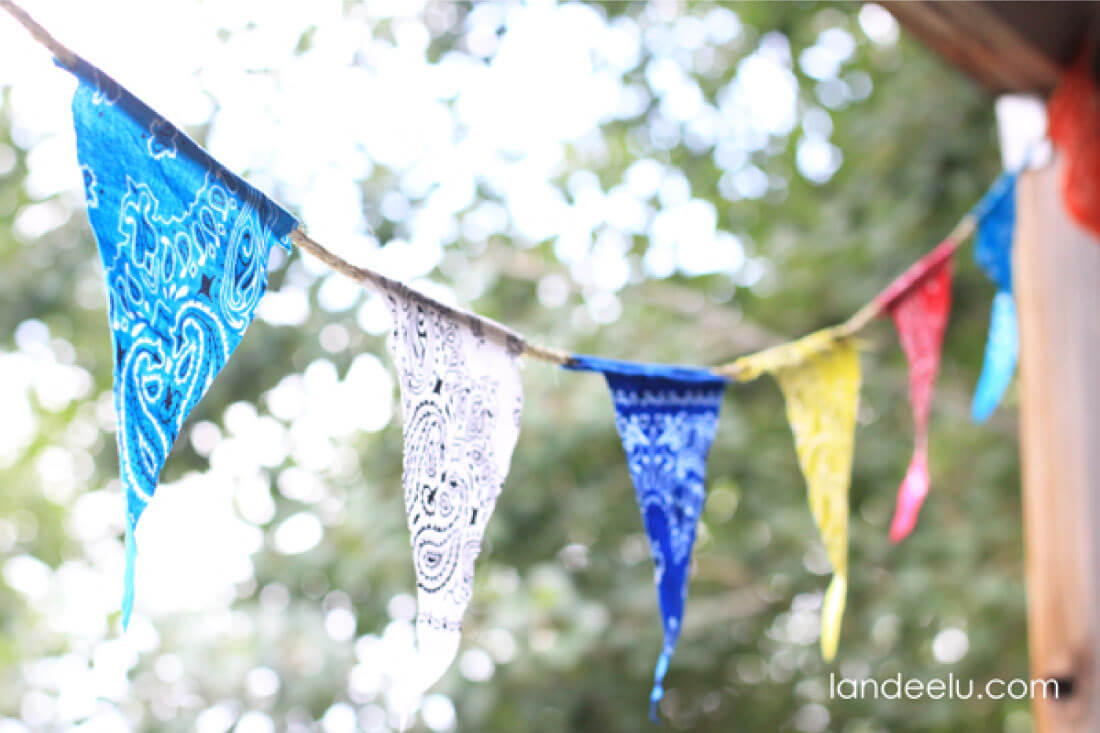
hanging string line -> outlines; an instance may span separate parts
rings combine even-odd
[[[489,338],[501,341],[517,354],[561,366],[573,363],[573,357],[564,351],[530,342],[521,335],[496,321],[462,309],[443,304],[405,285],[368,268],[353,265],[319,244],[298,227],[290,233],[290,241],[300,249],[310,254],[332,269],[360,283],[382,296],[396,292],[469,324]],[[48,49],[61,65],[71,69],[81,64],[82,58],[57,40],[18,5],[10,0],[0,0],[0,6],[28,30],[33,38]],[[884,312],[885,304],[876,298],[862,307],[847,320],[831,329],[832,340],[823,342],[822,348],[827,348],[832,341],[851,338]],[[992,205],[976,207],[965,215],[946,238],[953,253],[968,239]],[[713,368],[714,373],[743,382],[756,376],[744,374],[741,366],[742,358]]]
[[[943,250],[937,257],[942,261],[950,258],[974,233],[981,222],[1013,189],[1003,175],[991,189],[959,222],[935,249]],[[813,345],[813,350],[802,352],[803,360],[814,353],[827,350],[839,340],[850,339],[875,319],[883,314],[891,302],[880,293],[843,323],[820,332],[825,337]],[[757,352],[714,368],[713,371],[736,381],[751,381],[759,376],[759,370],[746,368]],[[1030,167],[1042,141],[1037,141],[1028,146],[1021,162],[1012,172],[1013,178]]]
[[[493,320],[465,310],[443,304],[399,282],[386,277],[372,270],[351,264],[328,250],[311,238],[299,227],[290,232],[291,242],[302,250],[309,253],[334,270],[362,284],[382,296],[396,292],[413,301],[437,310],[457,320],[469,323],[473,329],[488,338],[502,343],[515,353],[561,365],[572,363],[572,356],[565,352],[531,343],[507,327]]]
[[[57,40],[39,24],[22,8],[9,0],[0,0],[0,5],[28,30],[34,39],[48,49],[58,61],[68,68],[75,68],[78,64],[80,57]]]
[[[838,336],[851,336],[863,329],[871,321],[881,315],[886,305],[877,297],[862,307],[846,321],[837,328]],[[972,214],[967,214],[944,239],[950,243],[947,248],[953,254],[970,236],[975,230],[979,219]]]

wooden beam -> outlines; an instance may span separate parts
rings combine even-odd
[[[1031,678],[1057,678],[1061,684],[1061,699],[1032,701],[1038,732],[1100,731],[1100,681],[1096,667],[1100,654],[1100,477],[1100,242],[1073,223],[1063,207],[1056,166],[1022,174],[1018,184],[1014,274],[1021,335],[1020,385],[1021,403],[1021,441]]]
[[[906,29],[960,70],[980,82],[994,93],[1028,92],[1046,95],[1055,87],[1060,69],[1074,58],[1087,31],[1100,17],[1100,10],[1095,3],[1060,2],[995,2],[975,0],[948,2],[886,0],[882,3]]]

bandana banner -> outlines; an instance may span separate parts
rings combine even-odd
[[[978,422],[984,422],[998,406],[1012,378],[1018,358],[1019,342],[1016,312],[1012,290],[1012,249],[1015,221],[1015,174],[1004,174],[993,186],[976,208],[975,214],[979,219],[974,259],[998,288],[993,301],[990,325],[982,370],[972,403],[972,418]]]
[[[936,276],[953,255],[957,245],[953,239],[945,239],[930,252],[914,263],[891,283],[873,301],[882,311],[891,312],[902,301],[910,297],[931,278]]]
[[[1011,257],[1015,223],[1015,189],[1017,177],[1015,173],[1005,173],[994,183],[976,206],[973,213],[978,220],[974,256],[976,262],[1000,291],[1012,292],[1012,264]]]
[[[1079,224],[1100,238],[1100,139],[1095,132],[1100,126],[1100,88],[1095,71],[1096,39],[1090,34],[1083,44],[1076,61],[1062,72],[1057,85],[1047,103],[1049,137],[1064,158],[1061,183],[1063,200],[1067,210]]]
[[[859,396],[860,372],[857,348],[852,340],[839,337],[834,329],[825,329],[800,339],[741,359],[733,364],[741,379],[749,379],[768,371],[775,375],[785,399],[799,463],[808,487],[809,503],[834,574],[825,596],[822,611],[821,648],[825,661],[833,660],[837,648],[847,589],[848,495],[854,446],[854,431]]]
[[[934,382],[938,371],[943,339],[951,303],[951,255],[955,244],[949,239],[912,266],[883,292],[894,294],[882,304],[894,321],[904,353],[909,364],[909,395],[913,413],[915,440],[914,454],[898,493],[897,506],[890,532],[892,542],[899,542],[911,532],[929,487],[927,456],[928,419]],[[904,289],[894,286],[904,282]]]
[[[394,324],[390,348],[399,379],[404,419],[403,488],[417,584],[418,610],[416,623],[417,651],[413,680],[404,681],[414,695],[426,691],[446,672],[458,651],[463,615],[471,599],[475,561],[480,551],[482,538],[506,477],[519,432],[523,392],[518,369],[519,341],[487,332],[478,321],[439,304],[399,284],[389,282],[386,294]]]
[[[974,394],[972,406],[972,417],[977,423],[985,422],[997,408],[1012,379],[1017,364],[1019,348],[1019,336],[1014,298],[1011,292],[998,291],[993,298],[989,331],[981,374]]]
[[[239,343],[267,286],[267,259],[273,243],[289,248],[286,238],[297,222],[285,211],[212,159],[193,141],[96,68],[81,61],[72,70],[80,82],[72,103],[78,159],[83,173],[88,214],[99,248],[107,282],[109,320],[114,344],[114,394],[121,479],[126,502],[126,569],[122,614],[123,626],[128,626],[134,599],[135,529],[140,516],[154,494],[161,469],[186,417],[206,392]]]
[[[754,380],[766,373],[776,374],[780,370],[800,367],[817,356],[833,350],[841,338],[836,328],[827,328],[807,335],[795,341],[785,343],[738,359],[729,366],[728,371],[733,374],[738,381],[745,382]]]
[[[657,706],[663,695],[663,681],[680,633],[688,583],[688,574],[698,521],[703,507],[706,459],[716,431],[720,407],[727,380],[707,370],[621,362],[577,355],[567,369],[603,372],[610,389],[616,413],[616,426],[624,447],[655,566],[655,579],[664,631],[664,644],[655,672],[650,714],[655,721]]]

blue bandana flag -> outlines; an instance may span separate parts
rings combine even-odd
[[[275,242],[290,248],[286,238],[297,222],[286,212],[214,160],[185,135],[95,67],[81,60],[72,71],[80,81],[72,103],[79,162],[83,173],[88,213],[99,247],[107,283],[109,320],[115,348],[114,386],[120,471],[127,508],[125,585],[122,609],[124,627],[128,624],[133,604],[133,578],[136,550],[133,535],[138,520],[155,491],[160,471],[186,417],[200,400],[241,339],[266,288],[268,251]]]
[[[706,458],[716,431],[719,411],[727,380],[707,370],[613,361],[577,355],[567,369],[603,372],[610,388],[616,412],[616,426],[622,440],[655,565],[655,576],[664,628],[664,646],[655,671],[655,682],[651,697],[651,718],[656,718],[656,707],[663,695],[663,680],[679,635],[686,596],[688,570],[698,522],[703,505]]]
[[[979,219],[974,259],[998,288],[993,301],[991,319],[983,366],[972,404],[972,418],[978,422],[984,422],[997,407],[1013,376],[1018,356],[1018,331],[1012,287],[1012,265],[1011,258],[1015,219],[1015,194],[1016,174],[1006,173],[1001,176],[977,206],[974,213]]]

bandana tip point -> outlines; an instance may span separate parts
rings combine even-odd
[[[649,716],[652,723],[659,723],[658,710],[658,706],[664,694],[663,684],[663,680],[668,668],[671,656],[669,650],[664,650],[661,655],[656,666],[654,682],[650,697],[650,707]]]
[[[127,631],[132,615],[134,600],[134,582],[136,559],[136,543],[133,536],[133,530],[128,522],[125,533],[125,566],[123,595],[121,605],[121,620],[123,632]]]

